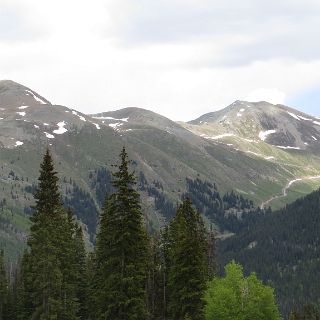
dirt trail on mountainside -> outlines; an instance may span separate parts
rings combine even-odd
[[[287,196],[288,192],[288,191],[293,184],[307,180],[311,180],[320,179],[320,176],[310,176],[312,177],[307,177],[297,178],[290,181],[287,184],[282,190],[282,194],[278,195],[275,195],[271,197],[267,200],[263,202],[260,206],[261,209],[263,209],[267,207],[272,202],[277,199],[283,198]]]

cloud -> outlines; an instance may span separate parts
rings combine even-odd
[[[267,101],[273,104],[283,104],[285,100],[286,94],[278,89],[274,88],[259,88],[255,90],[249,93],[249,94],[246,98],[246,100],[250,102],[254,102]]]
[[[23,2],[14,0],[10,1],[0,0],[0,43],[8,43],[23,42],[34,41],[38,39],[46,36],[48,31],[45,25],[41,24],[41,17],[36,17],[32,18],[30,7],[26,6]]]
[[[320,51],[318,46],[320,3],[310,0],[285,0],[281,1],[231,0],[222,1],[202,0],[161,0],[157,1],[143,0],[67,0],[50,1],[46,0],[0,0],[0,25],[0,78],[8,78],[25,84],[54,102],[76,108],[84,112],[100,112],[126,106],[145,107],[176,120],[189,120],[207,112],[219,109],[238,99],[244,99],[251,95],[278,102],[284,99],[280,92],[286,92],[286,102],[297,92],[303,91],[320,83]],[[269,89],[262,92],[256,91],[262,88]]]
[[[251,64],[256,61],[279,59],[289,59],[301,61],[311,61],[320,59],[320,43],[314,39],[319,38],[320,30],[319,26],[320,4],[317,0],[284,0],[280,2],[273,0],[267,1],[245,0],[241,1],[235,0],[218,1],[198,0],[162,0],[156,1],[142,0],[136,1],[119,0],[109,2],[106,8],[112,18],[113,28],[108,21],[101,34],[116,37],[118,45],[135,47],[161,45],[170,45],[188,44],[193,47],[206,47],[211,56],[209,58],[204,52],[199,59],[198,66],[202,63],[212,67],[234,67]],[[218,50],[213,49],[216,43],[220,45]]]

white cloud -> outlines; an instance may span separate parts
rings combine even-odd
[[[259,88],[255,90],[249,93],[249,94],[246,98],[247,101],[252,102],[267,101],[273,104],[283,104],[285,100],[286,96],[286,94],[278,89],[274,88]]]
[[[177,120],[189,120],[207,112],[219,109],[237,99],[262,100],[278,103],[295,93],[320,84],[320,43],[316,41],[320,32],[320,2],[313,0],[285,0],[280,2],[273,0],[229,0],[225,1],[193,0],[107,0],[55,0],[0,0],[0,16],[9,10],[16,23],[9,23],[9,19],[1,20],[0,27],[7,32],[0,32],[0,78],[11,79],[33,88],[50,101],[76,108],[83,112],[100,112],[126,106],[135,106],[148,108]]]

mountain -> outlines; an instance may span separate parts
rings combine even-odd
[[[214,141],[219,144],[229,147],[231,152],[242,152],[253,158],[273,163],[275,172],[281,172],[281,178],[272,173],[269,177],[271,184],[267,189],[272,190],[273,194],[270,198],[263,198],[260,204],[264,208],[270,205],[274,208],[279,208],[303,195],[307,191],[311,192],[315,187],[320,185],[319,167],[320,145],[320,119],[303,113],[283,105],[275,105],[265,102],[251,103],[243,101],[237,101],[221,111],[206,114],[190,122],[181,124],[187,129],[206,140]],[[268,176],[261,179],[267,180]]]
[[[201,190],[205,189],[208,196],[219,192],[220,198],[233,203],[235,207],[226,206],[230,212],[238,213],[254,206],[280,206],[314,190],[319,186],[320,163],[317,142],[320,137],[316,119],[285,107],[265,103],[253,104],[237,102],[221,111],[206,115],[189,123],[176,123],[156,113],[140,108],[129,108],[96,114],[84,114],[74,109],[51,103],[35,91],[12,81],[0,81],[0,187],[2,191],[0,222],[0,245],[7,245],[9,251],[18,252],[23,246],[29,223],[30,207],[33,203],[32,193],[36,185],[40,163],[46,147],[51,149],[60,178],[64,203],[74,209],[78,217],[87,228],[88,236],[93,242],[99,212],[105,193],[112,191],[111,178],[112,164],[116,163],[122,146],[126,146],[138,179],[146,220],[150,229],[156,229],[172,216],[175,205],[185,193],[189,191],[190,181],[198,181],[195,198],[201,208]],[[218,230],[228,225],[211,212],[206,216],[212,218]],[[216,205],[206,204],[207,211],[215,210]],[[296,140],[283,140],[283,135]],[[280,144],[280,138],[283,142],[282,148],[275,146]],[[254,203],[250,204],[244,198],[248,199]],[[269,130],[277,131],[271,134]]]
[[[303,198],[297,200],[293,203],[274,213],[262,216],[252,224],[243,229],[239,234],[219,243],[221,264],[234,259],[242,264],[247,272],[254,270],[260,278],[269,283],[275,288],[282,311],[286,314],[295,307],[313,303],[319,303],[319,297],[320,287],[319,283],[320,269],[320,240],[319,236],[320,220],[320,189]]]
[[[305,150],[319,152],[319,143],[316,142],[320,139],[320,120],[316,118],[303,113],[283,105],[273,105],[267,102],[251,103],[243,101],[237,101],[228,107],[218,112],[210,113],[206,114],[195,120],[189,122],[190,127],[196,132],[202,132],[203,136],[213,139],[222,139],[223,137],[234,136],[241,138],[250,140],[254,143],[258,141],[264,141],[270,145],[283,149]],[[206,135],[212,132],[215,136]],[[217,137],[219,132],[221,137]]]

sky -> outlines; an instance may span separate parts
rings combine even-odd
[[[33,89],[53,103],[64,105],[86,113],[95,113],[133,106],[149,109],[175,120],[191,120],[205,113],[221,109],[236,100],[265,101],[289,105],[307,113],[320,117],[320,1],[314,0],[109,0],[0,0],[0,79],[11,79]]]

